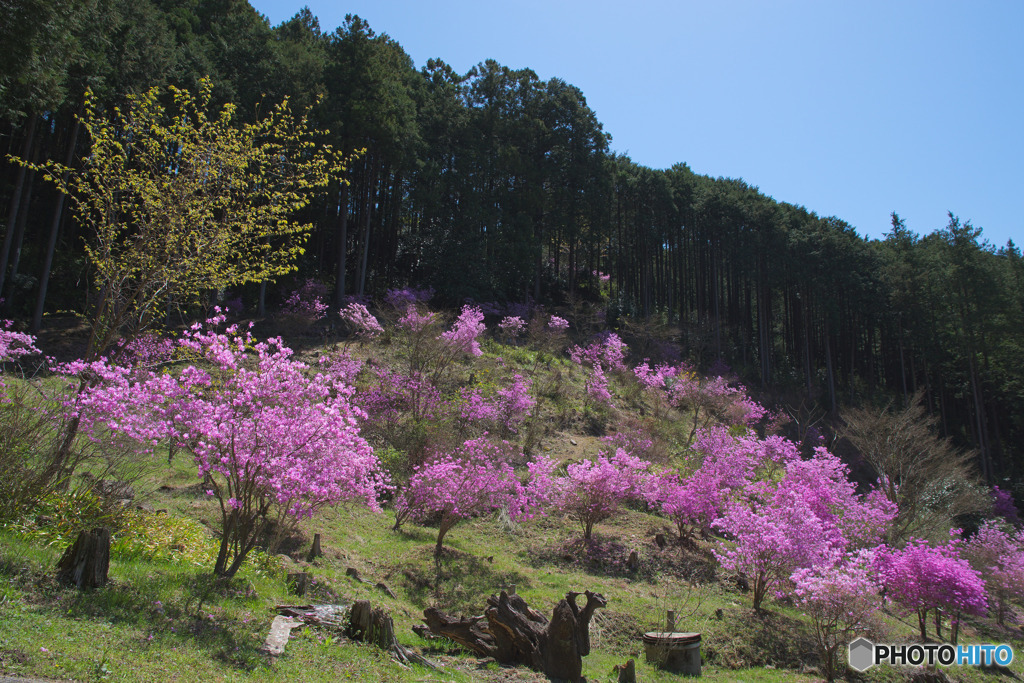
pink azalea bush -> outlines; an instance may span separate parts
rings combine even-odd
[[[643,461],[620,448],[611,457],[601,454],[594,460],[587,460],[567,466],[567,475],[556,482],[555,491],[555,507],[580,523],[587,541],[591,538],[594,524],[616,515],[623,503],[642,497],[648,475],[649,463]]]
[[[1016,529],[1009,529],[993,520],[986,520],[970,539],[961,544],[961,554],[980,575],[984,579],[988,596],[996,601],[996,622],[1003,625],[1010,601],[1024,601],[1024,533]]]
[[[734,542],[730,547],[721,548],[715,552],[724,567],[751,576],[754,606],[757,610],[770,589],[783,590],[788,579],[795,570],[829,563],[831,558],[853,549],[871,547],[880,543],[896,513],[896,507],[875,491],[861,497],[847,477],[847,469],[835,455],[822,448],[817,449],[810,461],[794,457],[795,447],[784,440],[775,438],[762,441],[768,446],[755,456],[770,463],[774,457],[785,462],[785,472],[777,482],[772,476],[751,481],[743,489],[741,497],[730,502],[725,512],[712,524],[730,536]],[[745,441],[748,447],[759,440],[750,438]]]
[[[931,545],[926,541],[912,538],[903,549],[882,548],[878,553],[875,565],[887,596],[907,609],[917,612],[921,639],[926,640],[927,618],[929,611],[934,611],[937,635],[941,636],[940,627],[942,613],[957,619],[961,613],[984,615],[988,606],[984,581],[979,573],[960,554],[957,544]]]
[[[526,327],[525,321],[519,316],[506,316],[498,323],[498,328],[507,341],[513,341],[525,331]]]
[[[188,365],[176,374],[151,372],[141,379],[131,379],[126,372],[107,368],[103,382],[86,391],[78,407],[83,426],[95,435],[98,426],[151,446],[163,439],[192,450],[202,483],[220,504],[222,537],[214,572],[228,577],[235,573],[273,518],[279,524],[313,515],[319,508],[346,500],[358,500],[378,510],[377,498],[388,486],[370,446],[360,435],[356,422],[362,413],[351,404],[352,387],[297,361],[278,338],[259,343],[233,326],[221,334],[196,323],[182,338],[179,346],[204,361],[203,365]]]
[[[383,328],[377,318],[370,313],[364,304],[352,302],[339,311],[340,318],[353,327],[357,335],[367,338],[373,338],[378,336],[384,332]]]
[[[863,549],[854,554],[842,556],[835,561],[795,570],[791,576],[795,604],[810,617],[823,671],[827,680],[834,680],[842,669],[841,650],[859,634],[863,632],[880,605],[879,592],[880,588],[872,568],[875,552]]]
[[[480,438],[467,441],[454,453],[437,455],[415,468],[413,474],[395,499],[396,529],[407,518],[416,521],[438,519],[438,532],[434,555],[441,556],[445,535],[460,521],[506,509],[512,519],[528,516],[548,500],[553,464],[546,458],[538,458],[528,465],[528,482],[520,482],[508,458],[508,443],[498,444]]]
[[[284,318],[292,323],[307,326],[325,317],[328,307],[323,298],[327,296],[328,290],[326,286],[311,279],[305,281],[301,286],[292,292],[286,300],[282,308],[282,314]]]
[[[482,352],[477,338],[487,329],[483,322],[485,316],[479,307],[466,305],[462,310],[451,329],[441,334],[441,338],[455,351],[464,353],[474,356],[481,356]]]
[[[551,315],[547,325],[550,330],[554,332],[564,332],[568,330],[569,326],[569,322],[565,319],[555,315]]]

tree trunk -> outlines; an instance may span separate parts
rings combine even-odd
[[[348,200],[349,186],[348,182],[343,182],[339,202],[339,238],[337,250],[337,262],[335,292],[335,305],[340,307],[344,304],[346,271],[348,212]]]
[[[20,208],[27,169],[23,166],[19,166],[17,177],[11,199],[7,228],[0,254],[0,291],[2,291],[6,281],[7,267],[15,227]],[[28,126],[20,157],[27,161],[30,153],[36,126],[36,118],[35,114],[30,114]]]
[[[530,608],[522,598],[502,591],[500,595],[493,595],[487,600],[488,608],[483,616],[456,619],[432,607],[424,611],[425,621],[432,632],[452,639],[481,656],[492,657],[500,663],[525,665],[554,679],[560,679],[577,683],[582,681],[582,657],[590,653],[589,624],[595,610],[606,606],[607,600],[599,594],[586,591],[587,603],[581,610],[575,602],[580,593],[570,592],[555,607],[550,621],[537,611]]]
[[[63,192],[59,192],[51,224],[48,243],[44,258],[36,304],[30,331],[35,334],[39,333],[44,312],[49,280],[66,196]],[[64,161],[65,168],[69,168],[74,158],[74,154],[81,121],[76,117]],[[69,175],[67,170],[62,177],[65,183]]]

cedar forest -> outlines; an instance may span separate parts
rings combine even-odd
[[[698,176],[684,162],[656,171],[618,154],[578,87],[486,60],[462,75],[436,59],[417,69],[398,43],[354,15],[328,33],[307,9],[275,27],[241,0],[2,1],[0,210],[6,225],[0,256],[1,317],[15,321],[0,333],[0,358],[46,376],[56,396],[51,456],[18,481],[1,483],[0,522],[26,513],[18,504],[91,466],[76,438],[100,449],[123,443],[190,451],[220,520],[214,574],[230,578],[267,538],[343,499],[393,509],[395,531],[410,523],[438,526],[433,555],[441,559],[466,520],[499,511],[514,523],[552,509],[575,521],[589,543],[598,525],[628,504],[658,513],[692,544],[725,535],[713,554],[722,569],[748,576],[755,610],[785,587],[816,624],[831,623],[817,641],[823,673],[838,676],[838,648],[875,604],[860,604],[877,584],[918,617],[923,640],[929,612],[948,615],[956,638],[960,615],[995,611],[1001,625],[1010,601],[1024,596],[1024,538],[978,516],[984,506],[949,481],[970,470],[1002,516],[1014,520],[1024,456],[1024,260],[1013,242],[996,247],[956,214],[922,237],[895,214],[884,240],[864,239],[844,220],[773,200],[742,180]],[[577,409],[559,408],[570,423],[608,442],[597,458],[561,464],[541,450],[540,412],[560,406],[564,367],[580,384]],[[901,415],[924,429],[903,431],[941,455],[904,472],[873,439],[886,419]],[[39,360],[36,345],[71,315],[90,321],[89,340],[77,357]],[[6,415],[30,404],[22,378],[8,372]],[[472,361],[483,355],[502,379],[485,388]],[[316,359],[301,355],[312,339],[345,341]],[[941,605],[928,600],[949,586],[923,586],[932,574],[960,591]],[[147,191],[145,171],[164,168],[164,192]],[[935,542],[954,522],[969,528],[968,537]],[[376,343],[397,355],[389,365],[366,348]],[[647,421],[615,420],[628,403]],[[0,462],[10,467],[23,452],[0,449]],[[217,158],[193,169],[191,154]],[[288,454],[261,462],[264,448]],[[996,571],[992,557],[1014,558]]]

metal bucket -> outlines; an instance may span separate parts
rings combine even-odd
[[[693,676],[701,676],[701,660],[700,649],[701,635],[697,633],[663,632],[647,632],[643,637],[647,662],[667,671]]]

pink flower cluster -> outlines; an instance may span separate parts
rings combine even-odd
[[[365,305],[353,302],[342,308],[339,312],[341,319],[352,325],[358,335],[369,338],[375,337],[383,333],[384,331],[377,318],[370,313]]]
[[[498,327],[504,336],[511,340],[516,339],[526,328],[526,324],[522,318],[518,316],[506,316],[499,322]]]
[[[984,579],[989,596],[995,600],[997,622],[1003,623],[1010,602],[1024,600],[1024,533],[1017,529],[1009,529],[993,520],[987,520],[966,542],[961,544],[961,554]]]
[[[481,356],[482,352],[479,345],[478,338],[486,329],[483,313],[479,307],[465,305],[451,330],[442,333],[441,338],[448,343],[452,349],[475,356]]]
[[[410,305],[425,302],[432,298],[434,292],[434,288],[423,288],[419,289],[407,287],[398,289],[389,289],[385,294],[385,303],[397,309],[406,308]]]
[[[22,356],[41,353],[35,345],[36,339],[33,335],[11,331],[12,321],[8,320],[0,323],[0,362],[7,362]]]
[[[569,329],[569,322],[563,318],[555,315],[551,315],[547,327],[554,332],[563,332]]]
[[[328,291],[324,285],[313,280],[307,280],[300,287],[292,292],[282,307],[282,313],[286,316],[309,323],[322,319],[326,314],[328,307],[322,300],[327,295]]]
[[[630,500],[641,498],[648,478],[649,463],[643,461],[620,448],[610,458],[603,454],[594,459],[568,465],[567,476],[557,481],[555,487],[555,507],[578,521],[582,526],[585,539],[590,539],[594,524],[609,518],[617,513],[621,505]]]
[[[395,507],[399,522],[407,517],[417,521],[440,517],[439,530],[435,550],[436,554],[441,554],[445,534],[461,520],[487,514],[505,508],[512,519],[528,516],[549,500],[553,462],[540,457],[528,466],[528,481],[520,482],[508,460],[509,443],[498,444],[481,438],[467,441],[454,453],[436,455],[424,464],[416,467],[407,484],[396,497]]]
[[[352,387],[323,373],[312,374],[278,338],[259,343],[233,326],[222,334],[196,325],[183,336],[178,345],[205,360],[207,366],[187,365],[178,374],[149,372],[135,380],[123,370],[92,363],[89,369],[102,372],[103,382],[87,389],[76,406],[84,427],[99,439],[98,426],[151,445],[163,438],[193,451],[199,475],[222,505],[225,548],[237,548],[233,570],[219,559],[217,572],[232,573],[255,542],[251,534],[258,534],[270,509],[296,518],[311,516],[321,507],[344,500],[359,500],[378,510],[377,498],[388,486],[370,446],[360,436],[356,421],[363,414],[351,404]]]
[[[962,613],[984,615],[988,606],[984,582],[978,572],[960,555],[958,544],[932,545],[921,539],[911,539],[903,549],[881,548],[877,556],[875,567],[886,590],[886,595],[906,608],[917,612],[922,640],[926,638],[927,617],[930,610],[940,611],[956,618]]]
[[[776,436],[763,441],[750,437],[739,440],[739,450],[748,452],[754,460],[738,466],[749,471],[752,464],[767,472],[784,463],[784,474],[776,481],[775,475],[763,476],[745,485],[713,525],[725,532],[736,542],[715,552],[723,566],[752,577],[754,606],[757,610],[770,588],[782,589],[795,569],[829,565],[848,550],[873,546],[880,542],[897,509],[885,497],[874,492],[860,497],[847,477],[848,470],[835,455],[822,448],[817,449],[810,460],[799,459],[794,445]]]

